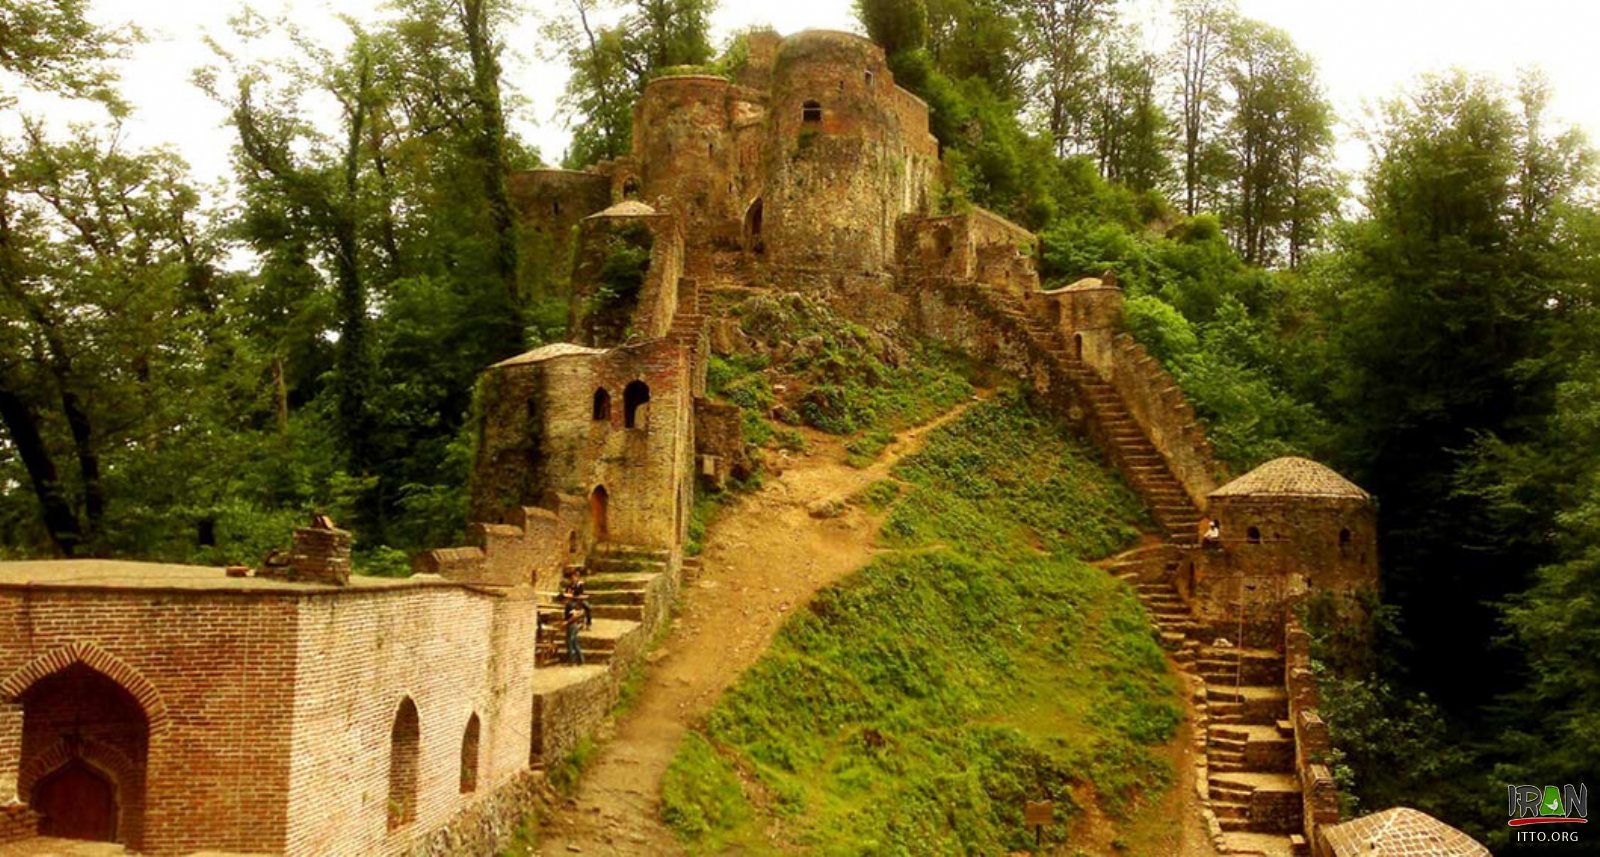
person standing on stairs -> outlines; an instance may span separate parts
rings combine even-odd
[[[584,615],[584,629],[592,628],[592,609],[586,594],[586,587],[582,575],[581,567],[573,565],[568,568],[565,592],[568,597],[579,602]]]
[[[585,624],[584,613],[579,599],[569,587],[563,592],[564,608],[564,623],[566,646],[566,664],[571,665],[584,665],[584,659],[580,644],[579,635]]]

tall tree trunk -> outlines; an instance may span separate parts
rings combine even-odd
[[[71,373],[70,357],[57,331],[39,306],[24,291],[11,224],[6,173],[0,169],[0,288],[12,295],[40,327],[51,352],[50,367],[58,382],[62,407],[74,439],[84,487],[88,527],[83,526],[68,501],[57,471],[42,439],[35,416],[20,394],[0,378],[0,414],[28,471],[46,523],[59,550],[69,556],[98,529],[104,513],[105,499],[100,479],[98,457],[93,446],[89,419],[80,399],[69,385]]]
[[[40,507],[42,519],[58,552],[63,556],[72,557],[84,539],[78,516],[73,509],[54,463],[39,431],[37,420],[32,410],[17,392],[11,388],[4,377],[0,377],[0,421],[23,462]]]
[[[507,185],[509,166],[505,149],[505,123],[500,92],[500,69],[495,50],[487,0],[461,0],[463,25],[473,72],[473,100],[478,122],[474,147],[478,158],[493,234],[495,274],[503,286],[513,317],[502,334],[501,352],[515,354],[523,344],[521,316],[522,303],[518,273],[519,261],[516,220]]]
[[[336,204],[331,227],[335,274],[338,290],[337,306],[340,328],[340,339],[336,359],[339,379],[338,412],[352,472],[364,474],[371,464],[370,404],[368,400],[372,384],[367,338],[367,297],[360,267],[357,210],[359,199],[359,177],[361,143],[369,107],[370,59],[363,55],[358,89],[349,108],[347,136],[343,167],[343,199]]]

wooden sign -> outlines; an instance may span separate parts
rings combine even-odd
[[[1043,826],[1050,825],[1053,821],[1053,801],[1025,801],[1024,816],[1024,825],[1029,826]]]

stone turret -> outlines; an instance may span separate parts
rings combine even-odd
[[[1376,591],[1378,584],[1375,507],[1371,495],[1322,464],[1304,458],[1286,457],[1268,462],[1210,493],[1205,517],[1218,523],[1221,539],[1207,540],[1179,585],[1191,599],[1197,618],[1213,627],[1216,633],[1252,645],[1276,645],[1281,637],[1285,606],[1308,594],[1326,593],[1353,605],[1361,593]]]

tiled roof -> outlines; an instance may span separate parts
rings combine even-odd
[[[591,348],[570,343],[555,343],[532,350],[497,363],[495,367],[505,367],[535,363],[559,357],[575,355],[590,355],[603,353],[604,349]]]
[[[1403,807],[1397,807],[1339,824],[1321,827],[1319,833],[1336,857],[1480,857],[1490,857],[1489,850],[1464,833],[1420,811]]]
[[[1367,499],[1370,495],[1325,465],[1304,458],[1286,457],[1270,461],[1219,488],[1210,497],[1251,496],[1333,497],[1359,499]]]
[[[657,213],[653,207],[636,200],[624,200],[590,216],[590,218],[633,217],[650,216]]]

